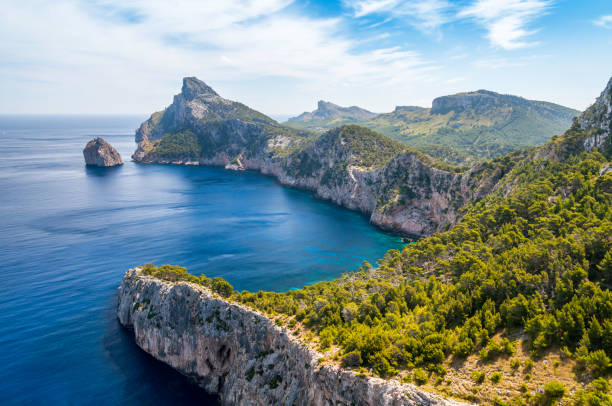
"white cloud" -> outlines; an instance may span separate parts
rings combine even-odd
[[[546,13],[552,4],[552,0],[476,0],[475,2],[458,13],[458,18],[473,18],[485,27],[488,32],[487,37],[492,45],[498,47],[509,50],[527,47],[535,44],[526,39],[536,32],[526,28],[532,21]]]
[[[450,20],[448,13],[451,6],[447,0],[345,0],[343,4],[354,11],[354,16],[358,18],[373,14],[382,14],[405,20],[416,28],[427,33],[435,33],[438,28]]]
[[[100,109],[107,112],[151,110],[152,100],[168,100],[181,76],[194,75],[213,83],[278,77],[307,82],[312,93],[324,89],[330,84],[363,87],[400,83],[406,88],[416,80],[428,77],[430,65],[416,52],[397,47],[358,52],[360,43],[341,34],[342,21],[333,18],[317,19],[296,15],[284,10],[291,0],[226,1],[220,2],[141,0],[125,2],[105,0],[93,3],[70,0],[51,2],[25,0],[4,5],[0,20],[0,53],[3,57],[0,63],[0,110],[29,108],[15,106],[15,101],[27,102],[27,92],[40,92],[33,104],[38,103],[37,111],[65,112],[77,106],[75,112]],[[42,83],[33,91],[32,82]],[[264,102],[262,108],[271,108]]]
[[[612,15],[603,15],[597,19],[592,22],[597,26],[605,28],[612,29]]]

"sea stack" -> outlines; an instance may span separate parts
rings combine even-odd
[[[109,167],[123,164],[122,158],[115,148],[108,143],[103,138],[98,137],[89,141],[83,151],[86,165],[90,166]]]

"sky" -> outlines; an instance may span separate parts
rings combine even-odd
[[[3,3],[0,18],[0,114],[149,114],[168,106],[180,88],[183,76],[197,76],[226,98],[242,102],[273,117],[283,118],[315,109],[317,100],[327,100],[343,106],[357,105],[375,112],[388,112],[398,105],[430,106],[436,96],[483,89],[549,101],[582,110],[592,103],[612,75],[612,0],[235,0],[53,0],[10,0]]]

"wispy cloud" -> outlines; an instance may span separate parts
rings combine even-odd
[[[429,73],[429,64],[419,53],[400,47],[381,47],[361,53],[359,41],[343,34],[341,20],[337,18],[315,18],[293,14],[285,9],[293,0],[271,0],[206,2],[181,0],[170,3],[162,0],[134,0],[127,3],[117,0],[101,0],[94,2],[60,0],[52,4],[33,0],[25,0],[5,5],[0,16],[0,51],[4,61],[0,66],[0,88],[15,87],[21,79],[47,78],[57,84],[57,88],[72,89],[77,93],[80,86],[95,87],[100,97],[129,88],[143,88],[148,83],[173,79],[172,87],[179,76],[196,74],[206,80],[231,81],[237,78],[279,77],[307,81],[312,89],[325,88],[324,83],[349,84],[353,86],[371,86],[397,82],[409,83]],[[93,83],[92,78],[99,78],[100,84]]]
[[[358,18],[374,14],[386,15],[403,19],[416,28],[427,33],[436,33],[438,28],[449,21],[449,12],[451,8],[451,4],[446,0],[344,0],[345,6],[353,10],[354,16]]]
[[[597,19],[592,22],[597,26],[605,28],[612,29],[612,15],[603,15]]]
[[[485,27],[487,31],[487,37],[492,45],[498,47],[509,50],[527,47],[536,44],[526,39],[537,31],[526,28],[531,22],[545,14],[549,10],[552,5],[552,0],[478,0],[458,13],[458,17],[463,18],[472,18]]]

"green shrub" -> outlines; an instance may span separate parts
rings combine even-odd
[[[351,351],[343,356],[341,362],[342,366],[347,367],[357,367],[361,365],[363,361],[361,357],[361,355],[359,351]]]
[[[502,381],[502,376],[503,376],[500,372],[496,371],[491,374],[490,379],[492,383],[497,384]]]
[[[470,375],[471,379],[476,383],[478,384],[482,384],[484,382],[486,375],[484,371],[473,370]]]
[[[221,296],[225,298],[230,297],[233,291],[233,288],[231,284],[223,279],[219,277],[214,277],[216,278],[213,278],[211,287],[212,291],[217,293]]]
[[[556,401],[562,398],[566,394],[566,389],[562,382],[555,381],[551,381],[545,384],[544,389],[543,395],[545,399],[550,402]]]
[[[427,374],[424,370],[420,368],[417,368],[413,370],[413,381],[419,386],[424,384],[427,383],[428,379],[428,375]]]

